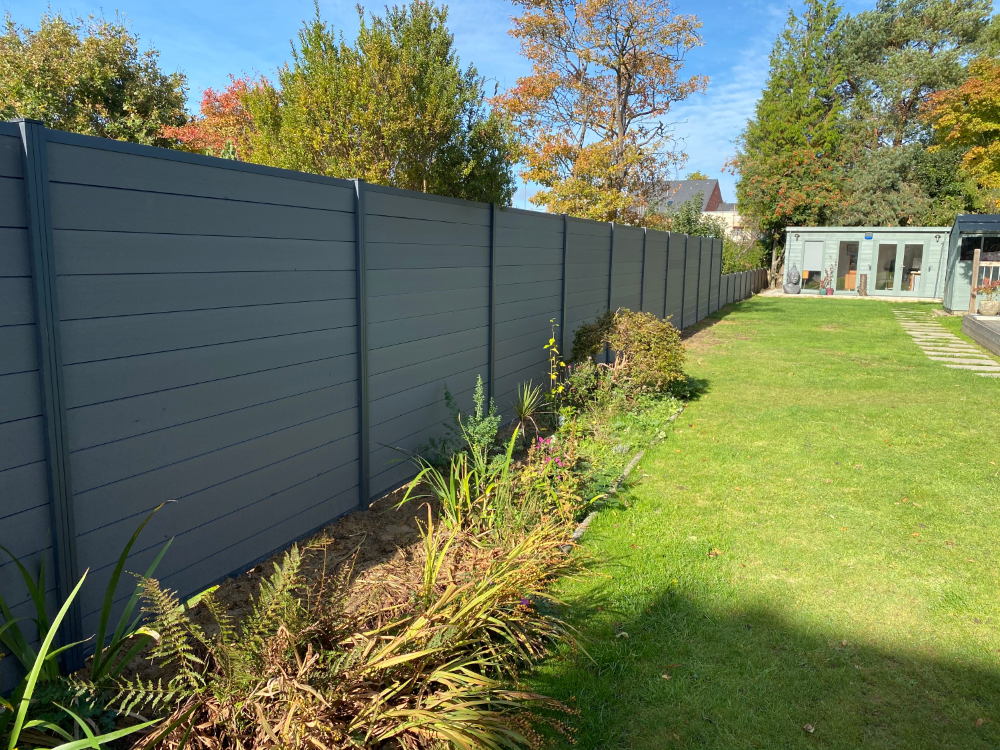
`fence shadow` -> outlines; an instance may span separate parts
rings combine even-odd
[[[823,628],[805,629],[791,623],[781,611],[760,603],[742,607],[731,598],[725,611],[700,601],[698,595],[669,584],[674,573],[664,573],[665,584],[639,613],[615,612],[608,593],[611,582],[568,604],[571,621],[580,629],[592,661],[579,652],[552,660],[532,678],[533,687],[579,708],[577,747],[594,749],[711,748],[734,750],[738,748],[872,748],[895,750],[996,748],[1000,743],[1000,669],[969,666],[936,654],[937,644],[928,644],[924,653],[904,652],[852,641],[850,635]],[[629,566],[620,560],[620,572],[628,576]]]

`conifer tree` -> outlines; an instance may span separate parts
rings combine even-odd
[[[845,79],[837,55],[841,31],[840,8],[834,0],[807,0],[801,15],[790,10],[784,31],[777,39],[770,55],[770,74],[753,116],[739,139],[737,154],[730,162],[730,168],[740,175],[736,196],[741,214],[755,222],[768,239],[774,239],[790,224],[822,224],[833,205],[839,201],[840,172],[837,163],[840,135],[841,104],[837,89]]]

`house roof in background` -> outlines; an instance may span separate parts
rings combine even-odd
[[[716,212],[727,212],[736,210],[736,203],[724,203],[720,203],[716,209]]]
[[[718,187],[718,180],[714,179],[704,180],[679,180],[667,182],[664,190],[663,199],[665,205],[678,206],[691,200],[699,192],[703,193],[701,211],[706,210],[710,199],[713,193]]]

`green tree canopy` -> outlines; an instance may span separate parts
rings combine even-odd
[[[909,143],[927,141],[930,127],[920,119],[922,106],[932,92],[957,86],[965,77],[965,67],[987,28],[991,12],[991,0],[878,0],[875,8],[846,19],[839,54],[845,74],[843,92],[848,114],[845,124],[854,152],[885,146],[897,148]]]
[[[990,0],[879,0],[873,9],[845,18],[833,1],[807,0],[801,14],[792,13],[772,52],[770,76],[754,114],[742,135],[736,156],[729,164],[741,176],[737,189],[738,208],[773,238],[781,238],[786,225],[879,225],[950,224],[957,212],[973,210],[980,205],[975,186],[961,168],[962,154],[957,148],[930,149],[933,133],[922,111],[937,90],[952,88],[965,79],[967,64],[974,54],[995,44],[998,32],[990,23]]]
[[[407,6],[388,8],[385,16],[366,20],[360,7],[360,29],[354,45],[348,45],[318,14],[302,26],[290,62],[278,71],[278,87],[266,81],[247,88],[242,100],[252,124],[248,139],[250,159],[259,163],[345,178],[360,178],[381,184],[509,205],[515,188],[513,170],[518,146],[508,123],[485,105],[484,80],[472,65],[462,69],[447,27],[447,9],[416,0]]]
[[[180,126],[186,121],[185,106],[186,79],[182,73],[164,74],[159,67],[157,50],[140,51],[138,38],[123,19],[108,20],[92,17],[71,22],[58,14],[43,13],[38,30],[17,25],[8,12],[3,34],[0,38],[0,120],[21,117],[39,119],[50,128],[158,146],[170,146],[173,142],[160,134],[163,126]]]

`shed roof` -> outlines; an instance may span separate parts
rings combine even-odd
[[[786,228],[786,233],[823,233],[830,234],[837,233],[844,234],[873,233],[877,232],[897,234],[904,233],[947,233],[951,231],[951,227],[944,226],[916,227],[912,226],[906,227],[839,226],[791,226]]]
[[[996,232],[1000,232],[1000,214],[965,214],[956,216],[954,229],[961,233]]]

